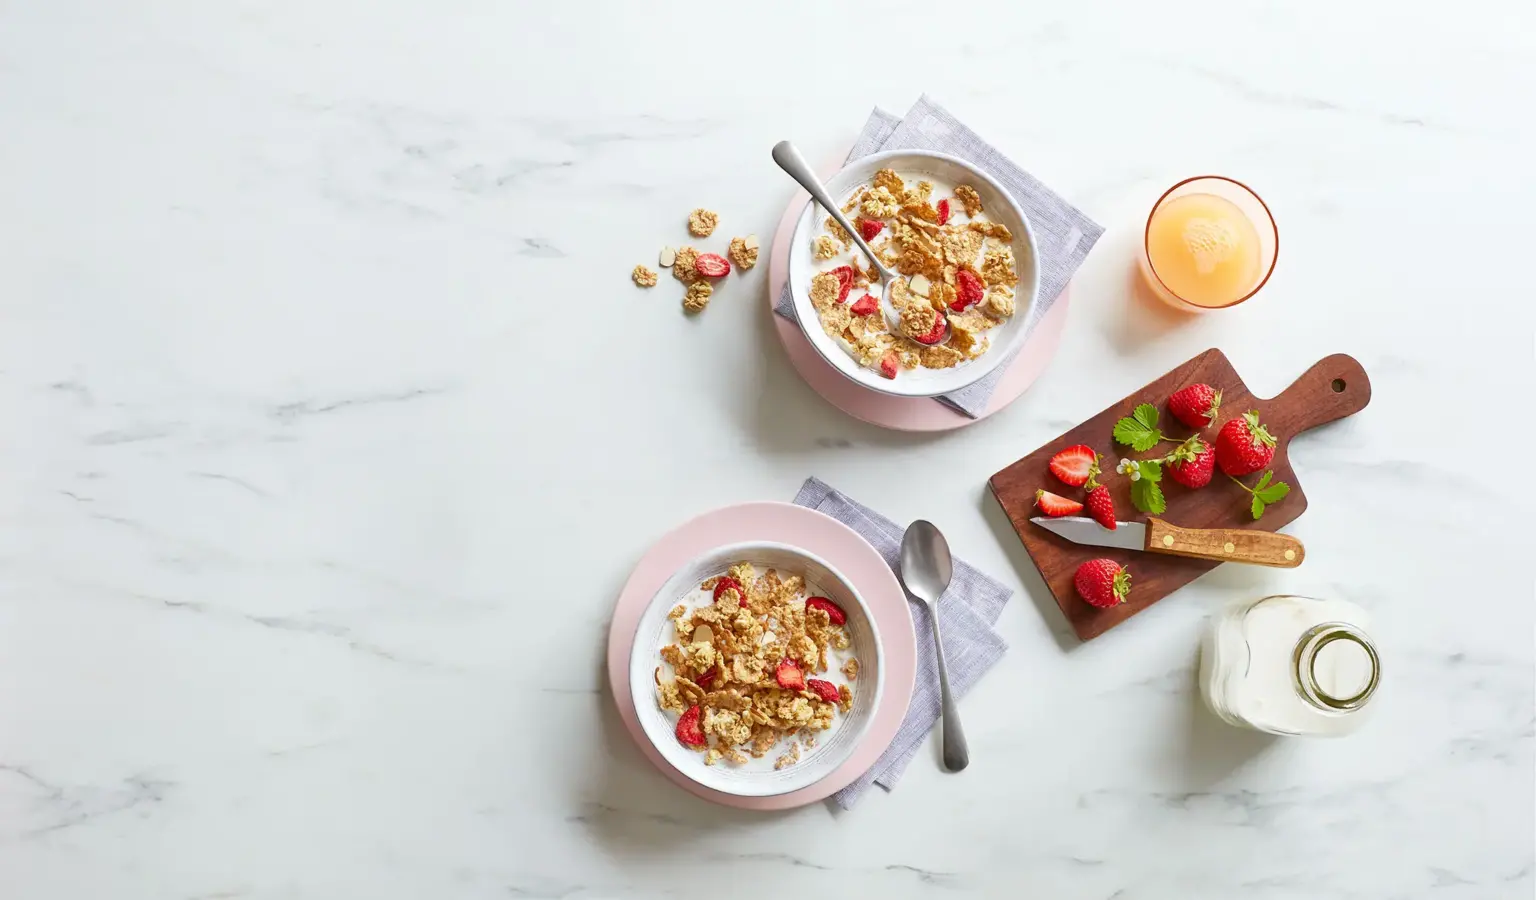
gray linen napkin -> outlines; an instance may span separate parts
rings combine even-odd
[[[952,690],[961,697],[1002,657],[1007,645],[992,628],[1013,591],[956,557],[953,579],[939,605]],[[940,717],[941,703],[932,628],[926,606],[909,601],[916,632],[917,674],[908,712],[890,746],[867,772],[832,797],[844,809],[851,808],[873,783],[891,791]],[[860,533],[896,571],[900,542],[905,529],[812,477],[805,482],[793,502],[830,516]]]
[[[1040,296],[1024,325],[1026,334],[1031,333],[1042,316],[1051,308],[1105,229],[992,147],[924,94],[902,119],[877,108],[873,110],[847,158],[849,162],[878,151],[901,149],[924,149],[947,153],[967,161],[999,181],[1023,208],[1034,227],[1040,256]],[[981,380],[961,390],[935,398],[974,419],[984,411],[1008,365],[1006,361]],[[777,313],[793,320],[795,316],[792,294],[787,283],[774,307]]]

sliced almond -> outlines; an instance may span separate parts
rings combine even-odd
[[[759,245],[757,237],[754,235],[750,235],[744,239],[744,246],[748,249],[757,249]]]
[[[926,297],[929,292],[930,283],[928,278],[920,274],[916,274],[910,279],[909,286],[912,292]]]
[[[664,246],[661,250],[659,255],[658,262],[661,267],[671,267],[675,261],[676,251],[671,246]]]

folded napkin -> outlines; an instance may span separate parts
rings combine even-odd
[[[956,557],[953,578],[939,605],[952,692],[961,697],[1002,657],[1007,645],[992,628],[1013,591]],[[908,711],[893,742],[867,772],[833,796],[836,803],[844,809],[851,808],[873,783],[889,791],[894,787],[940,717],[941,700],[932,627],[926,606],[909,601],[916,632],[917,667],[916,680]],[[895,572],[898,568],[899,546],[905,529],[813,478],[807,479],[794,500],[795,504],[817,510],[849,526],[870,542]]]
[[[850,162],[874,152],[899,149],[922,149],[946,153],[967,161],[999,182],[1024,210],[1034,228],[1039,253],[1040,296],[1023,325],[1028,336],[1040,319],[1052,306],[1105,229],[1037,180],[924,95],[900,118],[878,108],[874,109],[846,159]],[[974,419],[986,408],[1012,357],[984,378],[961,390],[935,398]],[[775,304],[776,313],[795,320],[794,303],[788,283]]]

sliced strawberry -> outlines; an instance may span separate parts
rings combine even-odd
[[[955,275],[957,294],[957,298],[950,306],[958,311],[983,300],[985,293],[985,284],[977,274],[967,269],[959,269]]]
[[[882,376],[888,379],[895,379],[899,370],[899,357],[897,351],[893,350],[889,350],[882,357],[879,362],[879,371]]]
[[[816,596],[807,599],[805,606],[809,609],[822,609],[827,613],[831,624],[836,625],[846,624],[847,618],[845,611],[829,599],[825,597]]]
[[[717,254],[705,253],[697,256],[695,262],[695,269],[699,275],[711,278],[724,277],[730,273],[730,262],[725,258]]]
[[[830,271],[838,278],[840,285],[840,292],[836,301],[840,303],[845,301],[851,289],[856,276],[854,269],[848,265],[842,265]]]
[[[836,703],[840,700],[837,686],[827,681],[819,679],[809,679],[806,686],[810,691],[819,695],[822,700],[831,703]]]
[[[866,241],[872,240],[885,228],[884,223],[878,220],[870,219],[861,219],[859,222],[859,227],[862,238]]]
[[[696,705],[691,707],[682,714],[677,724],[675,732],[677,738],[682,744],[696,748],[701,748],[708,745],[701,724],[702,710],[700,706]]]
[[[1083,503],[1042,490],[1036,491],[1036,505],[1046,516],[1057,517],[1077,514],[1084,509]]]
[[[793,660],[786,658],[779,663],[776,672],[776,680],[781,688],[798,691],[805,689],[805,680],[803,672],[798,664]]]
[[[1085,484],[1098,473],[1098,455],[1087,445],[1075,445],[1059,452],[1052,457],[1048,465],[1050,471],[1057,479],[1070,486],[1079,487]]]
[[[723,576],[718,579],[713,592],[713,600],[717,602],[726,589],[733,589],[737,591],[740,598],[740,607],[747,607],[746,590],[736,578],[729,576]]]
[[[850,309],[853,314],[862,316],[871,315],[879,308],[879,300],[872,295],[866,293],[851,305]]]
[[[951,214],[951,208],[949,199],[941,199],[936,205],[938,216],[937,224],[941,226],[945,225],[949,219]]]
[[[718,666],[712,666],[695,678],[695,683],[705,690],[710,690],[719,673]]]
[[[915,340],[926,345],[933,345],[938,343],[944,336],[946,324],[946,320],[944,316],[936,311],[935,314],[935,322],[930,331],[921,336],[913,338]]]

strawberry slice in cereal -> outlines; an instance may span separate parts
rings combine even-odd
[[[775,676],[777,683],[781,688],[798,691],[805,689],[805,679],[804,674],[798,663],[791,659],[785,658],[778,664]]]
[[[808,679],[807,688],[812,692],[816,694],[823,700],[830,703],[839,703],[839,692],[836,686],[830,682],[819,679]]]
[[[881,357],[878,367],[879,373],[884,377],[888,379],[895,379],[899,371],[899,355],[896,350],[889,350]]]
[[[912,339],[926,345],[935,345],[943,338],[946,326],[946,319],[941,313],[935,312],[935,319],[933,327],[926,333],[920,336],[916,336]]]
[[[865,316],[874,314],[878,310],[879,302],[873,295],[867,293],[851,305],[850,310],[854,315]]]
[[[807,599],[805,604],[807,609],[821,609],[827,613],[831,624],[839,626],[846,624],[847,616],[843,609],[826,597],[814,596]]]
[[[726,590],[735,590],[740,598],[740,607],[747,607],[746,590],[736,578],[729,576],[721,576],[716,583],[713,592],[712,600],[717,601]]]
[[[865,218],[860,220],[859,225],[861,236],[865,241],[873,240],[885,227],[884,223],[878,220]]]
[[[851,289],[856,276],[853,268],[847,264],[836,268],[830,272],[838,278],[840,287],[837,302],[841,303],[845,301]]]
[[[693,748],[700,748],[706,746],[707,742],[701,725],[702,711],[700,705],[694,705],[685,711],[680,717],[676,727],[675,734],[680,743]]]

